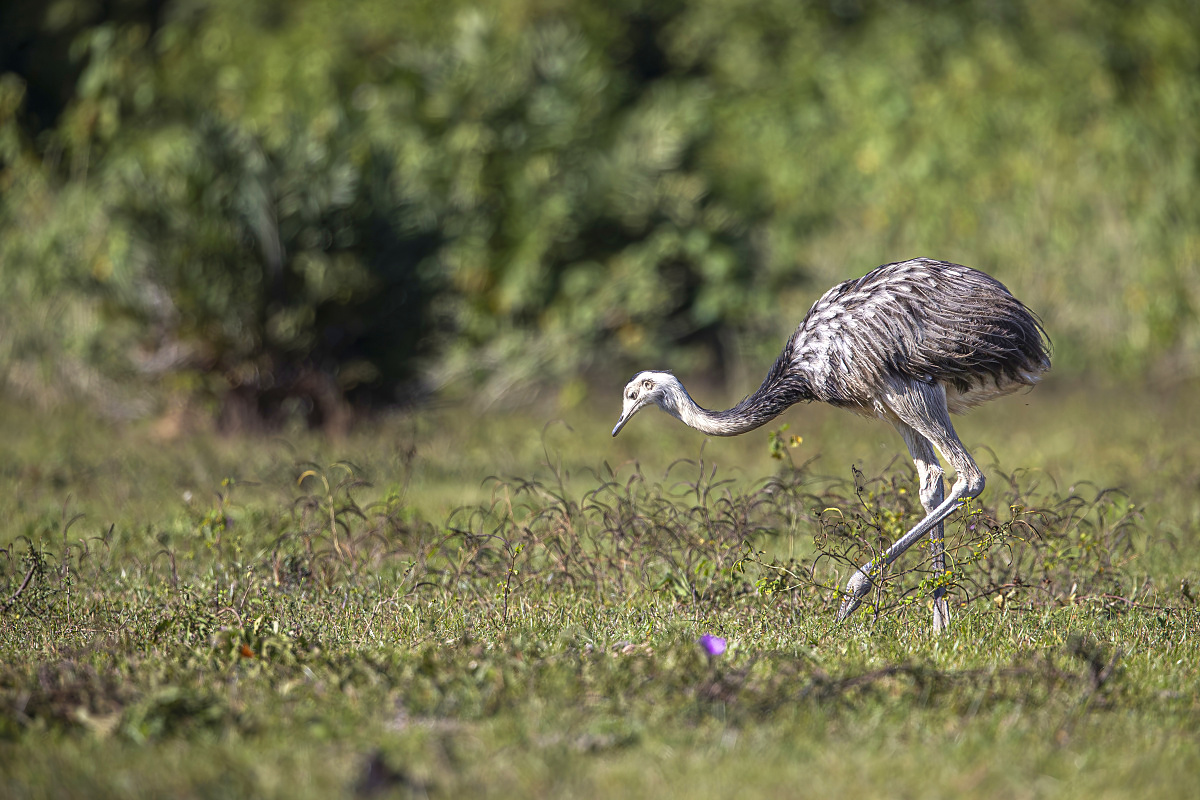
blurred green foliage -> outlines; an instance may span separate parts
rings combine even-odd
[[[1200,15],[1189,0],[988,3],[750,0],[679,2],[537,0],[337,3],[326,0],[185,0],[99,5],[84,0],[13,4],[1,26],[0,127],[0,381],[43,399],[83,392],[115,414],[145,413],[165,392],[211,398],[233,423],[299,412],[327,425],[344,422],[348,400],[389,401],[421,391],[475,392],[490,402],[540,382],[657,365],[724,373],[732,363],[765,364],[821,290],[885,261],[926,254],[992,271],[1042,315],[1056,345],[1057,370],[1194,373],[1200,365],[1200,211],[1194,201],[1200,170]]]

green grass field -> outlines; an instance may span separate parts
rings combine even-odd
[[[946,524],[954,565],[953,628],[941,638],[930,634],[924,549],[901,558],[869,607],[838,627],[836,589],[856,561],[918,519],[910,466],[898,436],[885,426],[822,407],[793,409],[778,422],[804,441],[773,460],[766,429],[732,440],[708,440],[663,416],[641,415],[615,441],[608,436],[620,399],[517,415],[442,408],[365,423],[344,441],[328,442],[298,431],[255,439],[223,439],[199,422],[164,440],[162,425],[112,426],[66,410],[3,409],[0,583],[0,776],[6,797],[675,796],[1194,797],[1200,768],[1200,613],[1200,431],[1192,385],[1138,390],[1050,383],[992,404],[958,423],[990,480],[983,497]],[[726,638],[728,650],[710,657],[697,642],[706,633]]]

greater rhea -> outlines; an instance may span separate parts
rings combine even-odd
[[[820,401],[890,423],[899,431],[915,463],[920,482],[919,496],[926,516],[880,556],[858,569],[847,583],[837,619],[848,618],[872,587],[872,578],[926,534],[930,535],[934,574],[944,575],[943,522],[961,503],[977,496],[985,486],[984,476],[956,434],[949,415],[1036,383],[1050,367],[1049,340],[1038,318],[995,279],[975,269],[947,262],[919,258],[880,266],[864,276],[835,285],[814,304],[786,344],[759,389],[728,410],[710,411],[699,406],[676,377],[667,371],[641,371],[625,386],[622,412],[611,434],[615,437],[636,413],[652,404],[697,430],[714,436],[729,436],[755,430],[798,402]],[[936,632],[946,629],[950,619],[943,586],[934,593],[933,626]],[[936,449],[955,471],[955,482],[946,496]]]

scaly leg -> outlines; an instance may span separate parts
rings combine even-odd
[[[920,482],[919,495],[923,508],[928,516],[944,502],[943,471],[939,463],[932,443],[910,426],[897,420],[894,424],[904,439],[916,465]],[[940,579],[945,573],[944,536],[944,521],[940,521],[930,531],[930,549],[934,574]],[[938,586],[933,593],[933,630],[939,633],[949,626],[948,603],[945,598],[946,590],[944,586]]]
[[[944,572],[943,521],[965,500],[977,496],[984,487],[983,475],[955,433],[946,407],[945,392],[941,386],[915,382],[896,382],[882,399],[894,417],[892,421],[900,431],[913,455],[922,481],[921,498],[927,516],[890,547],[883,555],[856,571],[847,583],[846,594],[838,614],[838,621],[846,619],[859,605],[872,586],[870,574],[891,563],[923,536],[930,534],[936,573]],[[939,451],[955,471],[956,479],[948,497],[942,498],[941,471],[930,445]],[[944,591],[935,592],[934,630],[945,630],[949,621]]]

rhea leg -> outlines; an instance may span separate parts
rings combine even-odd
[[[942,522],[957,508],[961,501],[977,496],[984,487],[984,476],[959,439],[950,421],[943,386],[918,382],[896,382],[881,398],[904,436],[920,472],[922,459],[918,458],[918,451],[927,456],[934,455],[927,450],[931,442],[955,471],[956,478],[948,497],[938,499],[934,490],[929,493],[929,504],[934,506],[931,511],[926,505],[925,477],[922,473],[922,502],[927,511],[926,517],[890,547],[882,556],[856,571],[847,583],[846,594],[838,614],[839,621],[848,617],[859,605],[872,586],[871,573],[891,563],[923,536],[930,534],[934,539],[936,571],[945,568],[936,563],[939,557],[944,558],[941,552]],[[948,623],[948,614],[939,612],[938,604],[946,601],[940,596],[935,596],[935,629],[943,629]],[[917,435],[911,442],[903,428],[908,428]],[[912,450],[917,439],[924,439],[925,443]],[[941,477],[938,473],[936,482],[940,491]],[[936,455],[925,462],[936,464]]]
[[[910,426],[897,420],[894,424],[906,443],[917,468],[919,481],[919,495],[922,506],[927,516],[935,511],[944,501],[943,471],[938,461],[932,443]],[[935,577],[941,578],[945,573],[944,536],[944,521],[939,521],[930,531],[930,549]],[[933,595],[933,630],[940,633],[949,626],[948,604],[945,598],[946,591],[944,586],[937,586]]]

